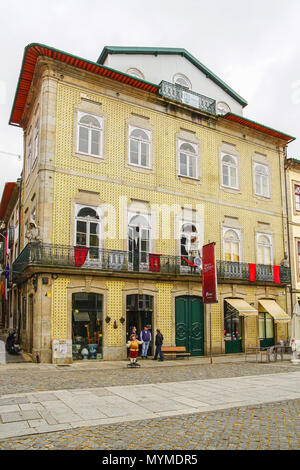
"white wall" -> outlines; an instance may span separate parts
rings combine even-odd
[[[223,101],[228,104],[232,112],[239,115],[243,115],[243,107],[233,98],[195,66],[186,58],[179,55],[166,55],[128,54],[109,54],[106,59],[104,65],[126,73],[129,68],[136,68],[142,72],[146,81],[158,84],[163,80],[173,83],[173,79],[174,75],[179,73],[184,75],[188,78],[192,85],[192,91],[202,94],[217,101]]]

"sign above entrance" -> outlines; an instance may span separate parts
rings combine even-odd
[[[218,303],[217,280],[216,257],[216,242],[203,246],[203,257],[202,261],[203,265],[202,272],[202,283],[203,299],[203,303],[207,304]]]

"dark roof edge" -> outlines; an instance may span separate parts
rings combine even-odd
[[[199,61],[191,54],[183,48],[163,48],[141,47],[132,47],[110,46],[105,46],[102,51],[96,63],[103,64],[108,54],[167,54],[182,55],[200,70],[209,78],[223,89],[227,93],[244,107],[248,105],[248,102],[237,93],[222,80],[203,64]]]

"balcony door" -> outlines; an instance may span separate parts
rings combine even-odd
[[[136,271],[145,271],[149,269],[150,236],[151,228],[146,216],[138,214],[131,217],[129,222],[128,233],[128,258],[129,269]]]
[[[93,263],[98,264],[100,261],[100,216],[98,208],[87,206],[81,206],[77,205],[76,208],[76,225],[75,229],[76,237],[76,247],[83,247],[89,249],[86,259],[86,264]]]

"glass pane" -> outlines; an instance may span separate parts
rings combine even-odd
[[[189,159],[189,176],[196,178],[197,177],[197,173],[196,168],[197,158],[195,157],[190,156]]]
[[[180,149],[181,151],[185,151],[190,153],[195,154],[195,150],[193,146],[192,145],[187,143],[182,143],[184,144],[180,145]]]
[[[149,144],[146,144],[142,142],[141,145],[141,165],[147,167],[149,167]]]
[[[94,209],[87,207],[81,208],[77,215],[79,217],[88,217],[88,216],[93,218],[97,218],[98,219],[99,217]],[[84,223],[85,225],[85,222],[81,222]]]
[[[233,187],[237,187],[237,176],[236,169],[234,168],[230,168],[230,176],[231,184],[229,184]]]
[[[88,153],[88,136],[89,132],[87,128],[80,126],[79,127],[79,151],[81,152]]]
[[[258,264],[264,264],[264,254],[263,247],[260,245],[258,245]]]
[[[180,154],[180,174],[186,176],[187,176],[187,156],[185,154],[181,153]]]
[[[99,249],[94,247],[91,247],[89,251],[89,258],[92,259],[98,259],[99,257]]]
[[[100,155],[100,131],[94,130],[92,130],[92,136],[91,149],[91,153],[95,155]]]
[[[130,137],[133,137],[148,141],[149,139],[147,133],[140,129],[135,129],[130,133]]]
[[[265,253],[264,260],[264,264],[269,265],[271,264],[271,249],[268,247],[264,247],[264,255]]]
[[[265,339],[265,329],[264,314],[259,314],[259,338],[261,339]]]
[[[99,237],[97,235],[91,234],[90,235],[90,247],[98,247],[99,245]]]
[[[77,231],[76,238],[76,245],[81,246],[86,246],[86,234],[82,233],[78,233]]]
[[[98,234],[99,232],[99,224],[95,223],[90,223],[90,233],[93,234]]]
[[[266,315],[266,338],[273,338],[274,336],[273,321],[272,317],[269,316],[271,315]]]
[[[223,165],[223,184],[228,186],[229,184],[229,168],[225,165]]]
[[[239,244],[237,243],[232,243],[233,255],[233,261],[235,262],[239,262]]]
[[[97,119],[93,116],[89,115],[85,115],[80,119],[80,123],[93,127],[100,127],[100,123],[99,123],[98,119]]]
[[[81,221],[77,221],[77,232],[86,233],[86,222]]]
[[[261,177],[258,175],[256,175],[255,180],[255,188],[256,194],[261,194]]]
[[[230,163],[231,165],[235,165],[236,163],[235,164],[235,159],[232,157],[228,155],[225,155],[222,159],[223,162]]]
[[[263,194],[264,196],[268,196],[268,178],[269,177],[266,176],[262,177],[263,190]]]
[[[138,164],[138,142],[134,140],[130,140],[130,162],[134,164]]]
[[[231,256],[231,243],[229,242],[225,242],[225,260],[228,261],[232,261]]]

